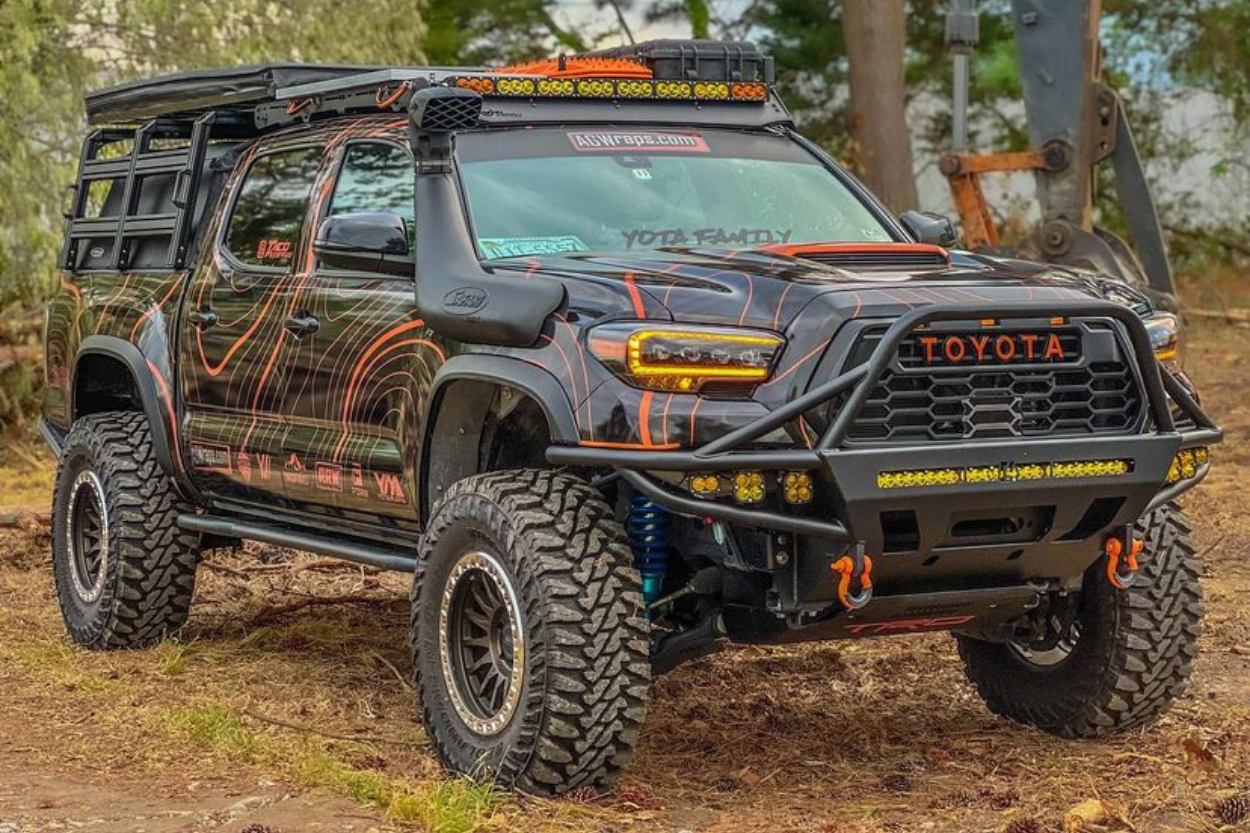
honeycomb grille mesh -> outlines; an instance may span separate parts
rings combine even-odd
[[[1135,373],[1125,359],[1078,362],[1050,367],[975,366],[934,369],[914,366],[914,353],[905,341],[896,360],[883,375],[850,428],[847,438],[850,442],[921,443],[929,441],[999,439],[1018,437],[1076,436],[1123,433],[1136,429],[1144,406]],[[843,396],[831,404],[830,418],[845,401]]]

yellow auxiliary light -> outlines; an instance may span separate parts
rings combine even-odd
[[[746,504],[760,502],[764,499],[765,493],[764,478],[762,473],[755,471],[742,471],[735,474],[734,479],[734,497],[737,502]]]
[[[1090,477],[1113,477],[1126,475],[1134,469],[1132,460],[1114,459],[1066,462],[1018,464],[1010,463],[1001,465],[880,472],[877,477],[877,487],[883,489],[911,488],[976,484]]]
[[[573,96],[576,90],[574,81],[570,79],[558,78],[544,78],[538,81],[537,90],[538,94],[544,96]]]
[[[715,474],[696,474],[687,479],[687,486],[694,495],[701,497],[711,497],[716,495],[720,491],[722,484],[720,478]]]
[[[719,100],[724,100],[730,98],[730,89],[728,84],[720,82],[705,82],[701,81],[694,84],[694,94],[696,99]]]
[[[535,80],[530,78],[500,78],[497,83],[497,88],[500,95],[511,95],[530,96],[535,94],[537,90],[537,84]]]
[[[655,87],[654,82],[648,80],[626,79],[617,82],[617,95],[626,98],[651,98],[655,96]]]
[[[795,505],[809,504],[813,497],[813,485],[811,475],[805,472],[791,472],[785,474],[782,479],[783,491],[786,502]]]
[[[1167,481],[1173,483],[1196,476],[1201,468],[1209,463],[1209,450],[1205,447],[1196,447],[1179,451],[1174,457],[1169,469]]]

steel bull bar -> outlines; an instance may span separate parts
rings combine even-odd
[[[903,340],[916,329],[934,322],[1053,318],[1110,319],[1122,325],[1128,337],[1150,419],[1137,434],[1010,440],[1010,450],[1020,459],[1045,459],[1037,456],[1068,451],[1076,461],[1117,454],[1145,459],[1135,489],[1138,499],[1127,507],[1139,516],[1161,506],[1201,481],[1208,471],[1206,465],[1194,476],[1166,486],[1167,465],[1178,450],[1220,442],[1223,434],[1174,375],[1160,371],[1144,323],[1133,310],[1110,301],[1074,300],[1032,304],[936,304],[915,309],[893,321],[866,362],[846,371],[763,416],[691,451],[642,451],[559,445],[549,447],[545,456],[552,465],[614,468],[633,488],[675,511],[773,531],[814,536],[850,545],[874,537],[855,529],[851,517],[822,518],[741,507],[682,494],[650,477],[647,472],[710,472],[736,470],[829,472],[841,494],[863,497],[880,490],[875,476],[883,461],[916,469],[988,461],[1007,452],[1007,444],[981,441],[846,448],[846,438],[873,390],[889,366]],[[811,449],[761,450],[742,447],[849,391],[849,397]],[[1197,427],[1178,432],[1168,399]],[[1046,488],[1037,484],[995,484],[1008,491]],[[943,486],[914,490],[929,497],[953,491]],[[1140,478],[1152,472],[1159,475],[1143,483]]]

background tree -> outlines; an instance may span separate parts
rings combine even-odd
[[[860,168],[867,185],[895,212],[916,208],[919,200],[913,167],[911,135],[906,116],[905,61],[905,9],[903,0],[844,0],[844,23],[843,32],[848,63],[848,81],[850,101],[850,127]]]

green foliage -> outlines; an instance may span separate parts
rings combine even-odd
[[[429,0],[425,14],[428,30],[425,49],[431,63],[438,65],[468,64],[498,66],[550,56],[553,45],[571,52],[585,50],[586,42],[578,33],[561,28],[554,17],[555,0],[496,0],[486,3],[481,0]]]
[[[68,32],[73,16],[73,4],[67,0],[4,0],[0,5],[0,115],[0,261],[0,311],[43,295],[50,283],[53,259],[59,245],[59,213],[63,205],[64,187],[71,181],[73,150],[81,127],[74,111],[81,97],[83,80],[90,76],[91,62],[82,55],[66,48],[59,36]]]
[[[125,3],[102,0],[2,0],[0,8],[0,193],[0,309],[36,304],[53,284],[67,186],[71,184],[79,145],[84,133],[82,97],[85,90],[155,73],[215,65],[294,60],[370,64],[423,62],[424,30],[421,5],[380,0],[229,0],[131,0]]]

